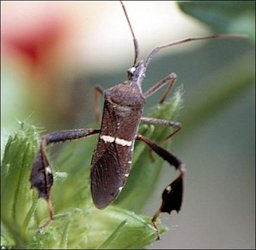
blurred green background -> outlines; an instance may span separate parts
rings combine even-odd
[[[183,125],[183,129],[173,139],[171,151],[186,163],[187,167],[184,202],[180,214],[165,215],[161,218],[170,229],[159,242],[148,248],[255,248],[255,41],[255,3],[247,1],[225,2],[181,3],[182,9],[200,18],[201,22],[183,13],[174,2],[137,2],[126,2],[128,12],[144,56],[155,46],[175,39],[218,32],[222,33],[235,32],[249,34],[249,39],[212,40],[182,45],[165,50],[156,57],[148,68],[147,77],[143,85],[144,91],[171,72],[175,72],[179,76],[175,87],[182,85],[184,90],[184,101],[183,108],[178,119]],[[132,41],[119,2],[1,2],[2,57],[1,61],[1,150],[9,133],[18,127],[17,120],[26,120],[43,128],[48,132],[61,129],[88,127],[95,121],[93,88],[98,84],[106,88],[122,81],[126,78],[126,71],[131,65],[133,54]],[[167,166],[163,173],[157,190],[152,190],[152,198],[144,212],[152,215],[160,203],[160,194],[175,174]],[[146,111],[159,100],[160,92],[147,100]]]

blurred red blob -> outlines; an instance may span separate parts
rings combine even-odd
[[[62,25],[54,20],[47,20],[46,22],[34,24],[36,25],[36,29],[29,30],[23,35],[18,33],[14,34],[10,34],[7,32],[3,34],[3,41],[8,46],[6,47],[12,49],[17,52],[21,55],[26,57],[34,65],[40,65],[40,60],[41,56],[49,51],[58,44],[59,39],[63,29]]]
[[[40,69],[44,68],[46,61],[55,57],[54,53],[63,40],[67,30],[68,22],[67,8],[63,9],[63,6],[49,2],[6,2],[2,4],[2,22],[1,26],[2,34],[2,51],[9,59],[14,60],[22,59],[24,64],[24,60],[32,70]]]
[[[1,61],[7,69],[4,74],[15,76],[13,81],[4,81],[3,84],[17,84],[22,90],[23,95],[20,98],[20,103],[27,103],[28,114],[32,110],[36,110],[35,112],[41,120],[44,125],[48,119],[52,123],[57,123],[57,121],[62,114],[66,115],[63,103],[62,90],[63,73],[67,72],[62,68],[66,69],[67,56],[72,54],[65,54],[65,44],[67,37],[70,37],[70,26],[73,21],[71,14],[72,10],[71,5],[62,2],[40,1],[5,1],[1,3]],[[14,93],[9,93],[11,97]],[[16,106],[16,111],[20,108]]]

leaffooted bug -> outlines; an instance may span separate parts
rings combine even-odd
[[[149,64],[153,58],[160,50],[176,45],[197,40],[203,40],[217,38],[230,38],[243,37],[239,35],[227,35],[223,34],[200,37],[194,37],[171,42],[154,48],[144,60],[139,60],[139,47],[124,4],[120,1],[124,14],[129,26],[133,39],[135,54],[133,65],[128,71],[128,80],[123,82],[103,91],[99,87],[97,91],[103,93],[105,100],[104,102],[103,115],[100,129],[85,128],[54,132],[43,136],[40,143],[40,147],[32,167],[30,178],[31,186],[37,189],[39,197],[44,198],[48,203],[50,219],[43,227],[49,224],[54,218],[54,211],[51,200],[51,188],[53,184],[53,176],[46,153],[46,145],[87,137],[95,134],[99,134],[98,142],[91,161],[91,193],[94,204],[97,208],[102,209],[109,205],[120,193],[128,178],[132,161],[132,155],[134,144],[136,140],[144,142],[149,148],[175,168],[179,173],[178,177],[168,185],[167,185],[162,194],[162,204],[152,218],[152,223],[157,233],[157,238],[159,238],[159,233],[156,225],[156,221],[160,214],[164,212],[171,213],[173,210],[179,212],[182,204],[183,188],[183,182],[185,170],[185,165],[178,158],[162,147],[144,136],[137,133],[140,122],[156,125],[169,126],[174,128],[174,132],[165,139],[167,139],[176,133],[181,129],[181,124],[177,122],[147,117],[143,117],[143,109],[145,104],[145,100],[164,86],[167,85],[167,89],[160,101],[161,104],[171,91],[172,87],[176,80],[176,74],[173,73],[164,78],[145,92],[142,91],[142,83],[146,75],[146,71]]]

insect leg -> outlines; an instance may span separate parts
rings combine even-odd
[[[159,231],[156,224],[156,221],[162,212],[166,212],[170,214],[173,210],[179,212],[181,207],[183,194],[183,178],[185,171],[185,164],[180,161],[179,159],[169,152],[152,141],[145,137],[141,135],[137,135],[136,139],[142,141],[148,145],[152,150],[171,165],[175,167],[175,169],[179,171],[180,173],[178,177],[170,184],[165,188],[162,194],[162,203],[160,207],[157,211],[152,218],[152,223],[156,230],[157,230],[157,235],[159,240]]]
[[[53,184],[53,176],[48,159],[46,153],[46,146],[53,143],[64,142],[68,140],[72,140],[81,138],[101,132],[100,130],[90,129],[75,129],[73,130],[68,130],[55,132],[48,134],[44,135],[41,140],[39,150],[32,166],[31,174],[30,175],[30,179],[31,187],[37,189],[39,198],[43,198],[47,201],[49,212],[49,217],[50,217],[49,221],[44,224],[41,228],[45,227],[53,221],[54,214],[54,210],[52,204],[50,191]]]
[[[103,91],[104,91],[102,87],[98,86],[96,86],[94,90],[94,97],[95,97],[94,99],[96,119],[96,122],[100,122],[100,110],[99,99],[99,95],[103,95]]]
[[[167,120],[154,118],[148,117],[141,117],[141,122],[147,123],[149,124],[165,126],[172,127],[175,129],[172,133],[165,138],[161,143],[169,139],[180,130],[181,130],[182,126],[180,122]]]
[[[174,73],[172,73],[170,74],[161,80],[157,83],[155,84],[143,94],[145,98],[147,98],[156,92],[161,88],[167,84],[168,84],[168,86],[165,92],[161,98],[160,99],[160,103],[163,103],[166,98],[169,94],[177,78],[177,75]]]

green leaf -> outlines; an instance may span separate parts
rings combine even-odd
[[[84,209],[74,209],[65,214],[58,214],[53,224],[49,226],[41,233],[36,234],[33,238],[33,240],[29,246],[34,249],[45,248],[78,248],[95,249],[99,248],[110,249],[120,248],[124,249],[131,248],[141,248],[155,241],[156,236],[155,231],[150,222],[150,218],[140,216],[128,211],[117,207],[111,206],[103,210],[96,209],[95,207],[91,206],[90,208]],[[166,230],[166,228],[161,227],[162,232]]]
[[[246,34],[250,36],[251,41],[255,41],[255,1],[194,1],[189,2],[178,2],[178,5],[182,11],[189,15],[190,15],[209,26],[214,32],[219,33],[237,33]]]
[[[14,239],[17,239],[17,234],[19,234],[18,238],[25,240],[26,238],[24,223],[27,224],[27,220],[31,220],[26,216],[30,213],[33,199],[33,192],[30,188],[29,178],[31,165],[37,150],[38,142],[39,137],[34,126],[26,127],[21,122],[21,128],[17,133],[12,136],[10,136],[5,147],[3,159],[1,165],[1,208],[2,222],[8,232],[12,235]]]
[[[15,245],[15,241],[10,233],[6,231],[6,229],[1,223],[1,249],[10,249],[14,247]]]

